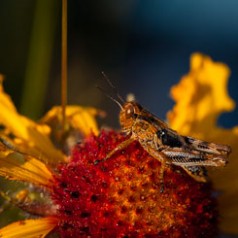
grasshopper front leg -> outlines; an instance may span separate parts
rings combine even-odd
[[[114,155],[117,152],[124,149],[125,148],[134,141],[135,141],[135,139],[131,137],[126,140],[122,142],[118,145],[106,155],[106,157],[101,160],[96,160],[94,163],[95,165],[99,163],[100,162],[104,162]]]

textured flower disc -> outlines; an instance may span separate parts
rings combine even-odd
[[[90,136],[84,144],[80,144],[75,147],[69,163],[58,168],[58,174],[55,178],[56,184],[53,189],[52,198],[58,206],[58,215],[59,223],[57,228],[61,236],[65,238],[72,237],[163,237],[204,237],[210,238],[215,236],[217,232],[217,212],[216,201],[212,194],[210,184],[196,182],[178,167],[168,167],[164,174],[164,191],[160,192],[160,162],[146,153],[138,142],[134,142],[124,150],[119,151],[106,161],[95,165],[95,160],[101,160],[114,148],[126,138],[120,134],[103,131],[98,137]]]

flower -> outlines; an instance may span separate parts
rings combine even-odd
[[[181,169],[175,166],[167,167],[164,173],[164,191],[161,193],[161,165],[159,161],[147,154],[137,141],[130,144],[126,149],[120,150],[107,160],[100,163],[94,163],[106,158],[104,157],[128,137],[113,130],[99,132],[94,116],[103,114],[99,110],[74,106],[67,106],[66,111],[67,124],[63,131],[61,127],[60,107],[56,107],[51,110],[37,123],[19,114],[8,96],[1,86],[0,91],[0,121],[3,126],[2,135],[2,142],[0,146],[0,175],[12,180],[17,180],[32,184],[37,188],[34,192],[40,191],[43,196],[43,201],[37,202],[25,193],[20,201],[14,201],[17,206],[36,217],[15,222],[0,229],[0,238],[37,237],[43,237],[52,232],[56,232],[61,237],[193,237],[216,237],[218,230],[218,212],[216,200],[210,183],[198,183]],[[180,114],[176,114],[176,106],[174,111],[170,112],[169,117],[171,126],[181,125],[175,121],[181,122]],[[216,110],[216,115],[222,111]],[[194,91],[191,97],[198,92]],[[179,96],[181,91],[177,90]],[[193,87],[193,83],[189,87]]]
[[[165,174],[164,182],[165,190],[162,194],[160,188],[160,163],[145,152],[137,142],[132,143],[126,150],[119,153],[107,161],[103,165],[95,166],[95,161],[103,159],[110,150],[126,139],[124,136],[112,131],[108,132],[102,131],[99,136],[89,136],[83,144],[78,144],[73,150],[70,161],[57,167],[58,171],[49,175],[50,170],[42,171],[42,180],[38,179],[41,172],[34,169],[35,177],[31,180],[37,184],[48,188],[53,203],[50,216],[36,220],[32,219],[11,224],[0,231],[1,237],[36,237],[36,235],[45,235],[54,228],[61,237],[83,237],[87,236],[96,237],[142,237],[146,236],[153,237],[182,237],[186,236],[193,237],[214,237],[217,233],[217,214],[216,201],[212,194],[210,184],[196,182],[181,170],[168,169]],[[25,170],[25,167],[14,166],[15,174],[20,173],[20,168]],[[35,166],[43,168],[42,164]]]
[[[121,142],[125,140],[125,137],[113,131],[108,132],[102,131],[99,136],[92,136],[86,139],[86,143],[77,145],[73,152],[69,163],[60,167],[59,174],[56,178],[57,184],[54,188],[53,199],[60,208],[58,212],[59,223],[58,225],[59,233],[64,237],[78,237],[82,236],[101,237],[182,237],[186,236],[191,237],[199,237],[202,233],[204,237],[213,237],[216,233],[217,212],[215,199],[212,197],[210,185],[196,182],[186,174],[179,170],[176,173],[173,168],[166,171],[164,181],[165,191],[161,194],[160,185],[161,187],[159,175],[160,171],[160,162],[148,155],[136,141],[127,148],[100,165],[95,166],[95,161],[101,160],[114,148]]]

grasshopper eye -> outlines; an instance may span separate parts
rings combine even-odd
[[[134,105],[128,105],[126,109],[125,108],[125,112],[126,118],[130,118],[134,115],[135,111],[134,107],[132,106]]]

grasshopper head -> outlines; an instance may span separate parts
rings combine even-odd
[[[122,130],[128,134],[130,134],[133,125],[137,117],[140,113],[141,109],[141,106],[137,103],[133,101],[129,101],[131,102],[127,102],[123,105],[119,115],[119,119]]]

